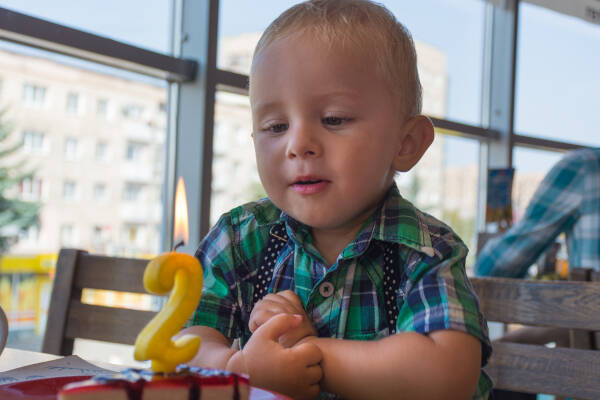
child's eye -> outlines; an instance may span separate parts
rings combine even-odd
[[[339,117],[333,116],[329,116],[331,117],[325,117],[322,119],[322,123],[326,125],[334,126],[338,126],[341,125],[346,122],[350,121],[350,118]]]
[[[264,130],[267,131],[275,133],[280,133],[284,131],[288,128],[288,124],[284,123],[276,123],[278,124],[273,124],[266,127]]]

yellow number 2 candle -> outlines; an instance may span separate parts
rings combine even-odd
[[[144,272],[144,287],[151,293],[161,295],[170,294],[166,304],[163,308],[144,328],[139,334],[135,342],[134,357],[137,361],[151,360],[151,369],[156,372],[173,372],[177,365],[187,362],[194,357],[199,348],[201,339],[197,336],[187,335],[173,341],[172,336],[176,335],[195,310],[200,299],[203,281],[203,272],[199,261],[193,256],[177,253],[173,251],[159,256],[150,261]],[[175,216],[176,239],[180,230],[187,242],[187,207],[182,179],[180,178],[177,186]]]

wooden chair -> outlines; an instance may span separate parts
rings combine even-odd
[[[595,331],[600,330],[600,282],[552,281],[534,281],[515,279],[491,278],[472,278],[471,282],[479,297],[482,312],[489,321],[548,327],[591,330]],[[538,345],[498,342],[494,342],[492,357],[485,369],[495,382],[495,388],[522,392],[551,394],[586,399],[600,399],[600,352],[592,349],[554,348]]]
[[[600,350],[600,331],[595,331],[597,332],[571,329],[569,333],[570,339],[570,347],[584,349],[593,349]],[[569,279],[576,281],[585,281],[600,282],[600,272],[587,268],[569,268]]]
[[[71,355],[73,350],[74,339],[79,338],[126,344],[133,344],[139,331],[145,326],[156,313],[152,311],[144,311],[95,305],[84,304],[81,297],[83,288],[109,290],[138,293],[146,293],[143,284],[143,272],[149,260],[111,257],[89,254],[85,251],[73,249],[60,249],[48,315],[46,330],[42,347],[43,352],[60,355]]]

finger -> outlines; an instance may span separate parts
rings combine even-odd
[[[290,348],[294,346],[299,340],[306,336],[304,333],[300,332],[296,332],[296,330],[292,330],[287,332],[279,337],[279,342],[282,346],[286,348]]]
[[[308,399],[313,399],[318,398],[320,392],[320,388],[321,389],[319,384],[312,384],[308,386],[307,391]]]
[[[256,329],[262,325],[271,318],[276,315],[282,314],[278,312],[273,312],[269,310],[259,310],[252,313],[250,318],[249,325],[249,329],[253,334]]]
[[[302,320],[301,316],[294,314],[279,314],[274,316],[259,327],[253,334],[263,339],[277,341],[279,337],[286,332],[298,326]]]
[[[316,336],[316,332],[312,326],[307,326],[303,323],[297,328],[289,331],[279,337],[279,343],[286,348],[291,347],[298,343],[302,339],[308,336]]]
[[[298,356],[302,357],[305,361],[305,365],[309,366],[312,365],[316,365],[321,362],[322,358],[322,353],[318,346],[313,343],[307,342],[308,343],[303,343],[293,347],[289,350],[296,352]]]
[[[303,310],[304,310],[304,307],[301,300],[297,294],[291,290],[284,290],[286,291],[278,292],[277,294],[282,297],[286,299],[288,301],[293,305]]]
[[[278,293],[270,293],[266,295],[262,298],[262,300],[266,300],[272,303],[273,304],[279,304],[283,306],[291,307],[295,307],[296,306],[285,297],[280,295],[281,292]]]
[[[316,384],[321,381],[322,377],[323,377],[323,373],[322,369],[320,365],[314,365],[306,368],[305,375],[306,382],[310,384]]]
[[[271,298],[263,298],[254,308],[258,307],[261,308],[267,308],[276,312],[296,313],[297,311],[296,307],[285,299],[281,298],[277,299]]]

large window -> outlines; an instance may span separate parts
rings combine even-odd
[[[436,217],[450,225],[463,240],[469,248],[474,249],[476,238],[475,234],[477,210],[479,166],[479,145],[477,141],[444,135],[438,132],[433,143],[420,161],[411,171],[397,176],[396,181],[403,196],[415,204],[419,209]],[[469,268],[475,258],[472,251],[467,261]]]
[[[555,140],[572,142],[583,145],[600,146],[600,115],[598,111],[600,107],[600,80],[598,74],[600,70],[600,52],[596,51],[600,44],[600,26],[592,24],[581,19],[561,14],[549,9],[521,2],[520,9],[518,44],[515,127],[517,133]]]
[[[16,296],[29,296],[38,300],[29,303],[26,315],[22,303],[3,304],[12,322],[21,317],[19,325],[11,324],[10,346],[23,348],[39,349],[43,332],[44,311],[47,307],[48,295],[40,296],[39,289],[47,286],[51,272],[40,274],[39,270],[31,270],[31,265],[42,262],[41,253],[55,258],[60,247],[69,246],[107,255],[146,256],[159,253],[160,233],[156,228],[162,221],[162,193],[164,189],[165,151],[167,117],[164,106],[167,100],[167,82],[127,73],[126,78],[120,71],[98,65],[19,46],[0,43],[0,73],[3,83],[0,95],[1,125],[10,129],[5,143],[21,143],[21,147],[10,155],[13,165],[18,165],[25,177],[15,190],[20,199],[39,204],[39,222],[16,235],[1,263],[8,263],[25,259],[22,267],[6,275],[0,263],[0,282],[8,282]],[[112,112],[126,108],[130,113]]]
[[[424,113],[440,118],[446,118],[476,124],[481,122],[481,92],[483,56],[484,12],[485,3],[480,0],[447,1],[429,0],[414,2],[391,1],[382,1],[411,32],[415,40],[418,55],[419,69],[423,90]],[[257,7],[255,3],[232,0],[221,0],[219,27],[218,67],[247,75],[255,45],[267,25],[284,10],[298,1],[281,1],[270,0],[261,2],[261,7]]]
[[[0,7],[2,7],[78,29],[165,53],[170,51],[170,32],[173,0],[129,0],[125,1],[113,0],[88,0],[79,2],[70,0],[54,0],[50,2],[43,0],[0,0]]]
[[[215,123],[213,145],[213,168],[211,206],[211,224],[215,223],[220,215],[234,207],[249,201],[253,201],[265,196],[265,192],[259,180],[251,134],[252,128],[249,102],[248,97],[224,92],[217,92],[215,110]]]

